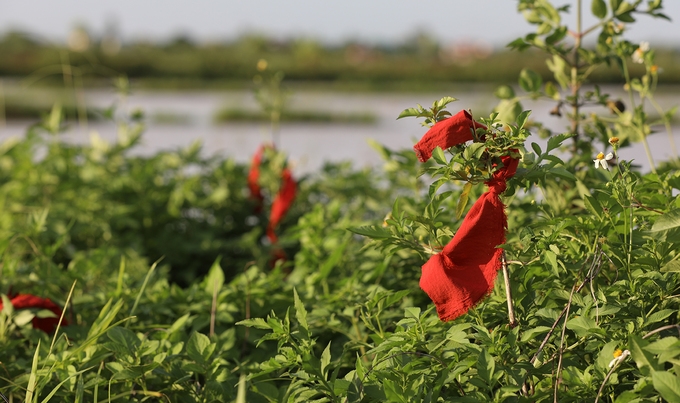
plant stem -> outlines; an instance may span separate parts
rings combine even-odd
[[[507,264],[505,251],[503,251],[501,255],[502,269],[504,280],[505,285],[506,297],[508,308],[508,314],[509,324],[510,328],[514,328],[517,324],[514,310],[513,303],[511,288],[508,269]]]
[[[569,314],[575,289],[573,286],[572,288],[566,308],[565,319],[563,325],[558,353],[559,353],[558,364],[556,372],[555,386],[554,391],[554,403],[558,403],[558,399],[557,397],[561,380],[561,374],[563,357],[564,347],[564,343],[566,332],[566,328],[567,322],[569,318]]]
[[[578,152],[579,135],[578,135],[580,119],[579,114],[579,103],[578,101],[580,86],[578,75],[579,56],[578,52],[581,46],[582,32],[582,15],[581,0],[577,0],[576,25],[576,30],[573,54],[573,62],[571,68],[571,87],[573,100],[571,104],[573,113],[571,121],[571,131],[574,135],[573,140],[573,153],[574,155]]]

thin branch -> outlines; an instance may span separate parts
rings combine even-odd
[[[502,268],[504,279],[505,285],[506,297],[508,309],[508,314],[509,324],[510,328],[514,328],[518,324],[516,320],[513,303],[509,273],[507,265],[506,256],[504,249],[501,255]]]
[[[642,337],[644,340],[654,334],[658,333],[662,331],[671,329],[675,328],[679,331],[678,332],[680,336],[680,324],[675,324],[673,325],[669,325],[661,327],[651,331]]]
[[[575,289],[573,286],[572,288],[566,308],[566,317],[563,325],[559,349],[559,355],[558,364],[556,372],[556,376],[554,394],[554,403],[558,403],[557,396],[559,388],[561,381],[561,376],[562,362],[564,349],[563,349],[566,332],[566,325]]]
[[[611,375],[612,375],[615,370],[620,364],[627,356],[628,355],[622,355],[621,358],[615,361],[614,362],[610,369],[606,376],[605,377],[599,389],[595,400],[594,403],[598,402],[602,392]],[[622,354],[629,354],[628,350]]]
[[[601,264],[601,257],[603,254],[598,246],[598,251],[596,251],[596,256],[591,264],[586,277],[576,289],[573,293],[578,293],[599,273]],[[545,337],[535,354],[529,362],[533,365],[541,352],[549,340],[558,324],[567,312],[570,305],[567,305],[558,316],[548,333]]]

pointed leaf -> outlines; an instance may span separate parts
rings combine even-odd
[[[495,369],[495,362],[493,358],[486,349],[483,349],[479,356],[477,366],[477,370],[480,377],[484,380],[486,384],[492,387],[494,382],[493,381],[493,376]]]
[[[306,333],[308,332],[307,313],[303,303],[301,301],[295,288],[294,289],[294,303],[296,312],[295,313],[296,318],[300,326]]]
[[[381,227],[373,226],[363,226],[361,227],[354,227],[348,228],[348,230],[359,235],[362,235],[374,239],[380,239],[389,238],[393,235],[390,230]]]
[[[666,401],[671,402],[680,402],[680,377],[669,372],[658,372],[656,371],[652,373],[652,378],[653,386]]]
[[[205,291],[210,294],[215,293],[220,291],[223,286],[225,281],[225,276],[220,264],[220,257],[218,257],[213,264],[210,269],[205,281]]]
[[[680,261],[674,260],[669,262],[661,268],[660,272],[680,272]]]
[[[439,146],[436,146],[432,151],[432,156],[435,161],[440,164],[445,165],[447,164],[447,161],[443,151]]]
[[[664,214],[657,218],[656,222],[652,225],[651,231],[663,231],[675,228],[680,227],[680,209],[676,209]]]
[[[464,186],[457,205],[456,210],[456,218],[459,219],[462,217],[463,213],[468,202],[470,192],[472,188],[472,182],[467,182]]]

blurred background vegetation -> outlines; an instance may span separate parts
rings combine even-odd
[[[125,75],[141,87],[186,89],[191,88],[244,88],[251,84],[255,66],[260,59],[267,60],[272,69],[285,73],[286,80],[300,86],[320,86],[338,90],[432,90],[443,83],[458,82],[513,83],[523,68],[530,68],[548,79],[551,75],[544,62],[545,56],[535,52],[512,52],[505,48],[497,49],[480,42],[460,43],[444,46],[425,33],[415,34],[403,42],[390,45],[372,45],[356,42],[347,42],[340,45],[325,45],[307,37],[284,41],[256,35],[245,35],[232,41],[198,43],[185,36],[176,37],[163,43],[141,42],[123,43],[114,36],[105,34],[97,38],[81,28],[73,30],[67,44],[49,43],[23,32],[9,32],[0,38],[0,77],[37,80],[44,84],[63,84],[61,76],[53,73],[61,72],[63,65],[74,66],[86,86],[110,85],[110,77]],[[680,83],[680,50],[669,48],[657,50],[657,63],[663,67],[663,83]],[[621,77],[613,67],[600,69],[591,75],[591,81],[602,83],[621,82]],[[642,72],[643,66],[634,66],[641,71],[630,71],[634,75]]]

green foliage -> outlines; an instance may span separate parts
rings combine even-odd
[[[541,119],[520,108],[524,96],[573,107],[589,101],[605,106],[610,100],[596,88],[585,90],[588,67],[638,56],[647,71],[639,78],[621,70],[633,91],[651,101],[654,88],[653,53],[622,41],[611,23],[629,20],[641,12],[663,18],[658,0],[640,12],[641,2],[593,1],[591,11],[600,18],[605,46],[592,51],[563,43],[567,31],[560,18],[569,7],[556,8],[545,0],[525,0],[518,7],[538,29],[512,45],[547,50],[554,82],[526,69],[520,75],[521,96],[507,86],[495,92],[507,108],[479,120],[489,128],[476,130],[473,141],[447,150],[434,149],[432,161],[420,165],[413,151],[372,144],[385,161],[381,169],[354,170],[349,164],[330,165],[300,181],[297,201],[277,231],[289,260],[272,265],[272,246],[262,240],[267,214],[256,214],[246,191],[246,168],[228,159],[202,157],[198,146],[141,158],[132,152],[144,129],[130,116],[119,121],[121,138],[111,145],[94,136],[89,145],[73,145],[58,137],[66,129],[59,105],[24,137],[0,144],[0,288],[3,292],[0,325],[1,392],[13,401],[38,402],[58,401],[281,402],[579,402],[673,402],[680,398],[680,229],[677,160],[658,166],[655,172],[642,174],[617,157],[618,150],[649,134],[652,126],[642,104],[624,111],[615,104],[612,117],[568,113],[569,131],[551,135],[544,146],[529,139]],[[503,196],[508,214],[508,234],[504,245],[517,324],[508,324],[506,294],[501,281],[484,301],[455,321],[442,323],[418,283],[421,264],[451,239],[470,202],[477,198],[507,155],[522,161]],[[53,314],[44,309],[15,309],[9,300],[16,292],[37,294],[65,306],[67,324],[52,336],[32,327],[32,320]],[[269,149],[259,177],[266,198],[277,193],[285,155]],[[450,116],[451,97],[443,97],[427,109],[419,105],[398,115],[424,118],[426,127]],[[595,139],[612,148],[611,164],[592,153]],[[309,57],[316,48],[301,43],[299,57]],[[562,152],[570,140],[583,155]],[[570,66],[574,52],[585,65]],[[577,93],[562,92],[577,85]]]

